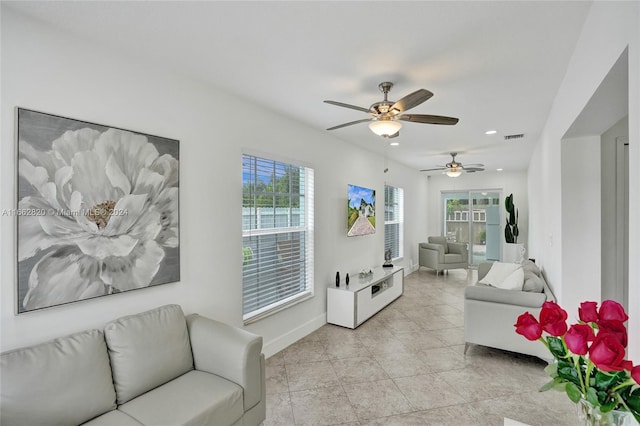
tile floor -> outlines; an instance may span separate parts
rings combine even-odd
[[[574,425],[576,421],[575,407],[566,396],[555,391],[541,393],[536,390],[547,381],[543,368],[545,363],[535,358],[473,345],[463,356],[463,289],[474,282],[477,272],[452,271],[447,275],[436,277],[434,273],[424,268],[405,277],[404,295],[358,328],[353,330],[327,324],[267,360],[267,415],[264,425],[390,425],[503,425],[505,416],[530,425]]]

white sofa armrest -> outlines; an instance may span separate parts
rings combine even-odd
[[[263,342],[261,337],[241,329],[195,314],[187,316],[187,324],[190,337],[195,369],[215,374],[240,385],[244,391],[244,406],[245,412],[260,402],[262,395],[263,372],[261,364]]]
[[[420,254],[425,258],[429,259],[428,263],[434,265],[444,263],[444,248],[442,245],[433,243],[419,243],[420,250]]]

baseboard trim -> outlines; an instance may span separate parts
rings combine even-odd
[[[263,352],[266,358],[268,358],[277,353],[306,336],[315,331],[327,323],[326,318],[326,312],[318,316],[288,332],[268,342],[263,345]]]

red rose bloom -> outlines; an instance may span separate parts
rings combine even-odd
[[[624,369],[630,369],[630,362],[624,360],[625,353],[625,349],[618,340],[615,335],[608,333],[602,333],[597,336],[589,349],[589,358],[596,366],[598,368],[605,372],[620,371]]]
[[[577,355],[585,355],[588,351],[588,342],[593,341],[595,337],[593,330],[588,324],[574,324],[568,330],[564,337],[567,348],[573,353]]]
[[[522,335],[530,341],[534,341],[538,339],[542,336],[542,326],[536,319],[533,315],[528,312],[526,312],[518,317],[517,322],[514,326],[516,327],[516,333]]]
[[[612,300],[605,300],[602,304],[599,311],[598,315],[600,320],[611,320],[624,322],[629,319],[623,307],[619,303]]]
[[[542,326],[543,330],[556,337],[563,335],[567,330],[567,326],[566,322],[567,316],[567,312],[554,302],[544,302],[540,314],[540,323]]]
[[[581,303],[579,309],[578,308],[579,316],[580,320],[587,323],[590,322],[598,322],[597,303],[598,302],[586,301]]]
[[[605,333],[614,335],[618,340],[623,347],[627,348],[627,331],[625,326],[621,321],[609,320],[600,320],[598,324],[599,330],[599,334]]]
[[[640,365],[637,365],[631,369],[631,376],[635,381],[636,383],[640,385]]]

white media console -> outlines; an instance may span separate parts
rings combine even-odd
[[[351,278],[348,286],[342,282],[340,287],[331,286],[327,288],[327,322],[333,324],[354,329],[403,294],[404,272],[402,267],[382,268],[372,269],[373,273],[363,277],[357,275]]]

